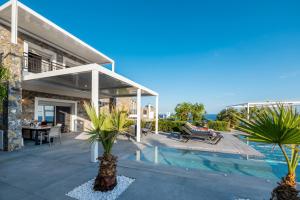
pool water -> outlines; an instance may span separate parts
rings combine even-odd
[[[265,145],[251,142],[248,144],[265,155],[264,158],[246,156],[233,154],[217,153],[199,151],[175,149],[174,148],[158,147],[147,147],[140,151],[136,152],[136,154],[129,157],[129,159],[145,162],[179,167],[186,169],[196,169],[222,173],[227,175],[234,174],[258,177],[268,180],[274,179],[278,180],[285,175],[287,171],[287,167],[284,161],[284,159],[279,148],[274,148],[269,145]],[[300,182],[300,178],[297,178],[297,182]],[[300,170],[297,169],[298,174],[300,174]]]

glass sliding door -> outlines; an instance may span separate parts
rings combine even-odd
[[[45,105],[39,105],[38,108],[38,120],[39,122],[46,121],[47,123],[54,124],[55,116],[55,106]]]

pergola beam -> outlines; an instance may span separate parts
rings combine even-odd
[[[269,101],[265,102],[251,102],[239,104],[232,105],[225,107],[228,108],[246,108],[267,106],[271,107],[272,106],[276,106],[277,104],[281,104],[285,106],[300,106],[300,101],[274,101],[270,102]]]

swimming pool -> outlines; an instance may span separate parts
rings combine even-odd
[[[285,175],[287,171],[287,167],[279,149],[275,147],[274,151],[272,146],[250,142],[249,145],[256,149],[265,155],[265,158],[251,157],[241,155],[220,153],[205,152],[201,151],[185,150],[162,147],[147,147],[133,155],[130,156],[129,159],[138,161],[172,166],[179,167],[186,169],[196,169],[222,173],[227,175],[234,174],[258,177],[268,180],[274,179],[278,180]],[[300,182],[300,178],[296,178],[298,182]],[[297,169],[298,174],[300,174],[300,170]]]

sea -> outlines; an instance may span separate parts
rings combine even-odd
[[[215,121],[217,118],[217,114],[206,114],[204,115],[205,119]]]

